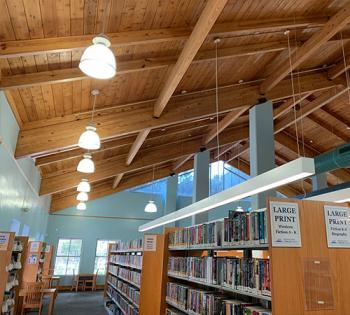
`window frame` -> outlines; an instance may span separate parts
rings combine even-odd
[[[73,276],[79,274],[80,270],[80,266],[82,253],[83,247],[83,239],[79,238],[59,238],[57,244],[56,254],[55,259],[54,271],[54,275],[61,276]],[[78,257],[79,258],[79,262],[77,270],[73,273],[71,274],[67,274],[67,271],[69,259],[70,258],[72,257],[76,258]],[[56,268],[57,258],[67,258],[66,263],[65,273],[64,274],[60,274],[56,273]],[[69,244],[68,255],[58,255],[59,247],[59,242],[62,240],[69,240],[70,243]],[[76,240],[81,241],[80,251],[80,255],[78,256],[70,255],[71,244],[72,240]]]
[[[100,276],[105,276],[107,272],[108,258],[108,252],[109,244],[116,243],[117,240],[100,239],[96,239],[95,255],[94,262],[94,275],[97,271],[97,270],[99,271],[97,275]],[[106,255],[97,255],[98,242],[100,241],[107,241],[108,243],[107,247],[107,251]],[[105,258],[106,260],[105,268],[105,272],[104,273],[100,273],[99,269],[95,269],[96,265],[96,260],[99,258]]]

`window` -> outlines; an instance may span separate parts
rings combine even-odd
[[[82,243],[82,239],[59,239],[55,263],[55,267],[54,274],[57,275],[71,275],[79,273],[80,260]]]
[[[178,175],[178,195],[183,196],[192,196],[193,194],[193,184],[194,174],[193,170],[191,170],[182,173]]]
[[[94,269],[94,273],[98,273],[100,275],[105,275],[106,273],[107,266],[108,252],[109,244],[114,243],[115,243],[115,241],[109,240],[97,240],[96,252]]]

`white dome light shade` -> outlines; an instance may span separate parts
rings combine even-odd
[[[77,188],[77,191],[80,192],[86,192],[86,193],[90,192],[91,188],[89,183],[87,179],[82,179]]]
[[[157,207],[155,203],[153,202],[155,201],[149,201],[145,207],[144,211],[148,213],[153,213],[157,212]]]
[[[77,172],[78,171],[82,173],[94,173],[95,170],[95,166],[91,156],[91,154],[84,154],[83,158],[79,163],[77,168]]]
[[[76,198],[77,200],[83,202],[88,201],[88,194],[84,192],[79,192],[79,193]]]
[[[100,138],[98,134],[96,132],[96,128],[93,124],[89,124],[86,128],[86,131],[82,133],[79,139],[78,146],[84,149],[91,150],[96,150],[100,148]]]
[[[76,210],[86,210],[86,204],[83,202],[79,202],[76,208],[78,209]]]
[[[83,73],[90,77],[97,79],[109,79],[115,76],[116,72],[116,61],[115,57],[113,53],[109,48],[110,42],[107,37],[100,35],[93,38],[93,45],[89,46],[84,52],[80,60],[79,67]]]

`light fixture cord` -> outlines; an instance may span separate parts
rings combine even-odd
[[[300,156],[299,138],[298,131],[297,120],[296,103],[295,90],[293,76],[292,57],[290,42],[289,30],[286,32],[288,44],[289,62],[290,68],[290,72],[292,91],[293,99],[294,107],[293,105],[294,118],[296,135],[297,143],[297,153],[299,158]]]
[[[217,130],[216,135],[217,144],[218,148],[217,152],[217,160],[219,163],[220,157],[220,152],[219,133],[219,126],[218,128],[219,120],[219,97],[218,92],[219,94],[218,87],[218,40],[219,39],[215,40],[215,79],[216,89],[215,93],[216,105],[216,126]]]
[[[94,97],[93,101],[93,105],[91,119],[91,123],[93,123],[95,108],[96,104],[97,94],[95,94]]]
[[[345,54],[344,42],[343,38],[342,31],[340,32],[341,40],[342,52],[344,65],[345,75],[346,76],[347,90],[349,102],[350,105],[350,100],[349,79],[349,75],[347,69],[347,64]]]

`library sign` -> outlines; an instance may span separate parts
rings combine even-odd
[[[275,202],[271,201],[270,204],[271,234],[272,236],[272,247],[301,247],[300,225],[299,222],[299,211],[297,203],[279,202]]]
[[[327,239],[328,247],[333,248],[350,248],[350,235],[349,208],[340,206],[333,206],[325,205],[324,208],[325,219],[327,235]]]

